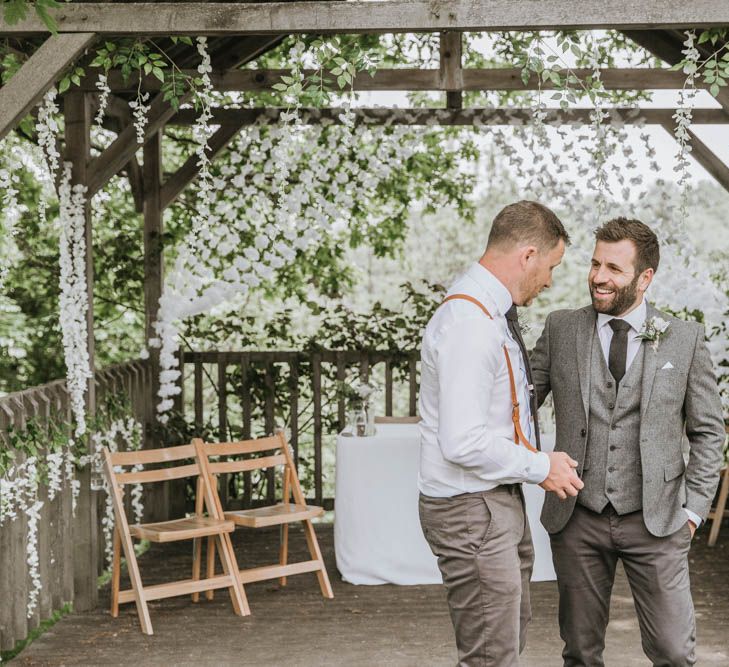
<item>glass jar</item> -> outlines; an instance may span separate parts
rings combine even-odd
[[[363,437],[367,435],[368,425],[368,418],[366,406],[362,405],[355,413],[354,426],[353,434],[357,437]]]

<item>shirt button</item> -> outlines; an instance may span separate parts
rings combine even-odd
[[[586,437],[587,431],[586,433],[586,429],[582,428],[584,429],[581,429],[580,434],[581,437]]]
[[[615,405],[611,403],[611,404],[608,405],[608,408],[612,410],[613,409],[615,408]]]
[[[610,381],[606,383],[608,388],[612,388],[613,387],[613,383],[614,382]]]
[[[617,425],[613,424],[611,426],[611,430],[616,430],[618,428]]]
[[[615,468],[612,466],[611,465],[608,469],[608,473],[609,472],[611,473],[615,471]]]
[[[614,493],[614,488],[610,487],[608,487],[607,490],[608,493]]]
[[[617,448],[618,447],[614,445],[610,445],[609,449],[611,450],[609,451],[615,451]]]

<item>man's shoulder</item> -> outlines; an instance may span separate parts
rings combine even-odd
[[[575,309],[561,309],[551,312],[547,317],[550,327],[559,328],[573,326],[581,319],[590,315],[593,311],[592,306],[587,306]]]
[[[650,304],[647,313],[647,319],[656,318],[662,319],[668,323],[668,328],[673,330],[674,334],[685,335],[695,337],[703,333],[704,329],[704,325],[698,322],[684,320],[661,310]]]

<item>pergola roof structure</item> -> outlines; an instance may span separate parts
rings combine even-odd
[[[77,0],[52,11],[59,33],[51,36],[42,21],[33,14],[13,26],[0,21],[0,38],[9,38],[14,49],[31,56],[0,91],[0,139],[7,135],[39,102],[47,90],[97,41],[116,36],[154,37],[181,69],[194,69],[200,60],[196,48],[171,41],[170,35],[209,36],[213,86],[220,91],[269,91],[285,72],[240,68],[276,46],[289,34],[440,33],[440,65],[438,69],[391,69],[355,78],[354,90],[387,91],[435,90],[447,93],[445,109],[356,109],[358,122],[419,124],[483,125],[530,121],[530,109],[464,109],[462,93],[480,90],[534,90],[551,87],[549,82],[540,85],[535,76],[524,84],[519,69],[463,69],[461,54],[461,33],[514,30],[591,29],[617,29],[670,66],[681,61],[685,29],[729,26],[729,3],[712,0],[644,0],[640,4],[627,0],[350,0],[235,3],[207,2],[94,3]],[[109,83],[113,93],[107,126],[118,134],[114,141],[98,155],[91,155],[90,120],[96,89],[90,77],[68,91],[61,100],[65,118],[65,158],[73,163],[72,182],[86,186],[90,197],[121,171],[129,177],[137,208],[144,216],[146,334],[151,338],[162,288],[162,213],[198,174],[195,155],[164,181],[161,169],[162,130],[166,124],[192,124],[196,115],[191,110],[176,110],[158,94],[152,98],[144,136],[143,167],[135,160],[139,147],[126,100],[138,85],[134,77],[126,83],[118,72],[110,72]],[[664,68],[603,69],[601,79],[607,89],[682,89],[685,76]],[[221,125],[210,141],[211,157],[223,150],[242,127],[264,118],[275,122],[280,109],[215,109],[212,122]],[[729,168],[691,131],[692,155],[729,191]],[[674,109],[616,110],[624,122],[657,123],[672,132]],[[692,123],[723,124],[729,122],[729,89],[723,88],[716,97],[722,108],[695,110]],[[551,111],[546,122],[588,123],[588,110]],[[91,212],[86,204],[87,275],[90,305],[93,292]],[[301,111],[305,122],[337,121],[339,109],[311,109]],[[90,581],[75,603],[78,610],[95,605],[96,581]],[[93,307],[89,308],[88,328],[90,361],[93,368]],[[143,90],[159,91],[159,82],[152,78],[142,82]],[[93,382],[89,387],[88,408],[94,410]]]

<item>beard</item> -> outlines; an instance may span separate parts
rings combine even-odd
[[[597,312],[613,316],[619,316],[630,308],[637,300],[638,294],[637,285],[640,276],[636,275],[634,279],[626,286],[619,288],[614,288],[613,298],[609,303],[595,298],[595,291],[598,287],[602,288],[605,285],[591,282],[589,287],[593,307]]]

